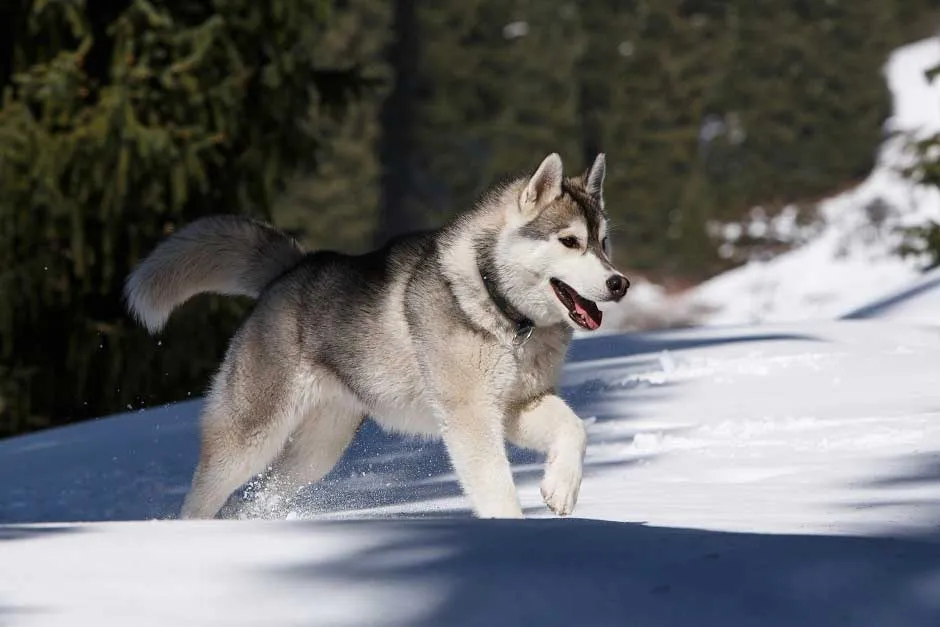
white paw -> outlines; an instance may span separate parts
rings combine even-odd
[[[541,485],[541,493],[544,501],[550,510],[561,517],[572,513],[577,502],[582,476],[582,463],[579,456],[566,455],[553,458],[549,458]]]

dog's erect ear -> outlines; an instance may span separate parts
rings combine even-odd
[[[606,159],[604,153],[599,153],[596,157],[591,167],[587,170],[583,176],[584,186],[586,192],[596,199],[599,203],[603,204],[603,187],[606,171]]]
[[[524,213],[530,215],[537,213],[542,208],[561,194],[563,176],[563,166],[562,161],[558,153],[551,153],[541,163],[528,182],[521,198],[521,208]]]

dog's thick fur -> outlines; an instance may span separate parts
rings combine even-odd
[[[360,257],[325,251],[306,253],[289,236],[265,224],[232,215],[200,219],[167,238],[128,276],[125,293],[129,308],[152,333],[160,330],[175,307],[199,292],[256,296],[256,307],[235,334],[208,393],[201,422],[201,451],[192,484],[180,514],[185,518],[214,518],[233,491],[272,464],[281,484],[292,490],[321,479],[335,465],[367,415],[388,430],[443,438],[454,469],[477,517],[522,517],[504,441],[548,454],[541,491],[548,508],[561,515],[571,513],[578,498],[586,440],[584,425],[554,390],[577,317],[573,301],[596,312],[591,301],[620,300],[630,283],[611,265],[602,190],[606,162],[601,154],[581,177],[565,177],[559,155],[547,156],[533,174],[493,188],[473,207],[438,230],[403,237]],[[553,286],[561,282],[577,294],[563,299]]]

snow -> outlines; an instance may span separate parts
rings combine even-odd
[[[687,294],[688,300],[715,310],[702,321],[708,324],[739,324],[836,318],[917,280],[922,260],[918,258],[903,259],[893,251],[902,242],[896,228],[923,224],[930,220],[940,221],[940,189],[916,185],[899,174],[898,169],[911,163],[911,153],[905,149],[907,140],[940,132],[940,82],[928,83],[923,72],[940,63],[940,39],[932,38],[899,48],[890,56],[884,70],[893,98],[893,112],[885,127],[888,137],[879,150],[876,168],[859,186],[818,203],[823,228],[817,233],[804,233],[784,214],[775,221],[761,218],[759,209],[751,227],[774,230],[798,244],[795,249],[768,260],[754,260],[699,285]]]
[[[363,430],[336,470],[293,502],[259,497],[238,520],[175,521],[196,456],[197,400],[0,441],[0,582],[0,624],[19,626],[64,625],[459,625],[508,624],[572,625],[873,626],[936,627],[940,619],[940,329],[877,319],[694,329],[585,337],[572,343],[561,392],[589,425],[585,477],[574,518],[556,519],[539,502],[540,457],[512,449],[513,465],[528,521],[473,520],[440,445],[391,436],[371,426]]]

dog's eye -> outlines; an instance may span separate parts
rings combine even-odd
[[[565,247],[573,249],[579,247],[579,242],[577,238],[573,236],[560,237],[559,240]]]

